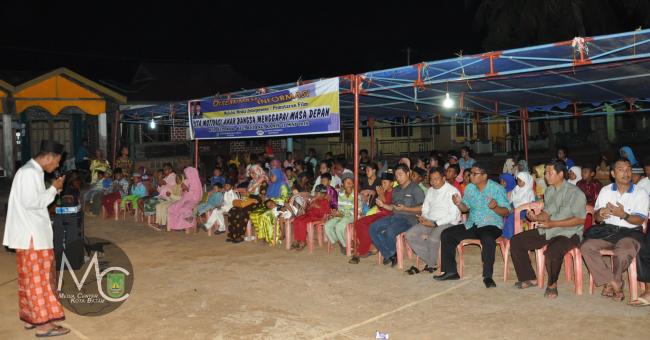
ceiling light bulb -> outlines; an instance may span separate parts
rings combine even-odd
[[[448,109],[453,107],[454,105],[454,101],[450,98],[450,94],[448,93],[446,93],[445,98],[442,103],[443,107]]]

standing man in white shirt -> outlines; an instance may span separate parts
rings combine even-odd
[[[629,160],[620,157],[611,168],[611,174],[615,182],[602,188],[596,200],[594,218],[598,224],[591,227],[585,234],[587,240],[583,242],[580,248],[587,267],[593,276],[596,286],[605,285],[602,295],[606,297],[610,297],[617,301],[624,301],[622,274],[637,255],[644,237],[642,225],[648,217],[649,197],[646,191],[635,185],[631,182],[632,166]],[[613,267],[609,268],[604,262],[599,251],[603,249],[613,250],[614,254],[612,258]]]
[[[431,186],[427,191],[424,202],[422,206],[422,214],[418,218],[418,224],[410,228],[406,233],[406,238],[413,251],[427,264],[423,270],[433,274],[436,268],[437,259],[441,243],[440,236],[443,231],[450,227],[461,223],[460,211],[454,203],[452,199],[455,194],[460,195],[459,191],[445,180],[445,170],[439,167],[435,167],[430,170],[429,178]],[[412,275],[417,272],[415,267],[411,267],[407,272]]]
[[[55,268],[53,248],[53,231],[47,207],[54,201],[55,197],[62,189],[65,175],[55,179],[47,190],[44,181],[44,172],[50,173],[59,167],[64,145],[55,142],[43,140],[41,144],[39,153],[16,172],[12,185],[9,198],[3,245],[16,250],[18,277],[19,317],[24,323],[24,329],[37,329],[36,333],[38,337],[63,335],[69,333],[69,330],[53,323],[65,319],[63,308],[52,289],[55,285]]]

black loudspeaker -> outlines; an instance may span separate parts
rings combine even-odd
[[[80,269],[84,263],[85,248],[84,247],[84,229],[83,212],[79,212],[68,214],[57,214],[54,219],[53,226],[53,231],[54,251],[56,262],[56,268],[58,271],[61,267],[63,254],[64,252],[68,261],[73,269]]]

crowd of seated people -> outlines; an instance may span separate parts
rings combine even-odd
[[[151,174],[146,170],[129,173],[119,168],[94,167],[92,187],[81,196],[91,207],[90,214],[112,216],[114,208],[136,207],[154,222],[148,224],[156,230],[188,230],[197,226],[216,234],[226,234],[226,241],[234,244],[254,240],[268,244],[288,243],[287,249],[302,251],[309,243],[307,232],[310,223],[321,223],[325,239],[344,254],[353,254],[348,263],[357,265],[363,259],[381,254],[384,265],[396,266],[398,261],[397,238],[403,237],[407,245],[424,263],[424,269],[413,266],[406,271],[410,275],[436,272],[435,282],[460,279],[456,261],[456,247],[466,239],[480,240],[483,278],[486,288],[496,287],[493,272],[497,243],[508,242],[517,279],[515,288],[522,289],[538,285],[538,276],[530,263],[529,252],[543,248],[547,279],[544,297],[558,298],[557,282],[565,254],[576,249],[580,251],[597,287],[603,286],[602,295],[620,302],[625,297],[623,275],[633,260],[637,259],[638,280],[645,283],[646,290],[631,305],[650,305],[650,246],[644,226],[648,217],[650,184],[650,158],[642,165],[629,147],[621,147],[616,158],[603,155],[596,164],[577,164],[569,158],[568,148],[560,147],[553,160],[529,167],[527,161],[513,157],[506,160],[501,174],[490,173],[491,169],[473,158],[469,147],[446,155],[435,151],[427,158],[400,158],[392,167],[388,160],[373,162],[364,149],[360,155],[360,169],[352,169],[346,158],[329,155],[320,160],[313,149],[304,158],[290,152],[282,159],[248,153],[233,154],[228,161],[220,157],[207,178],[201,178],[196,168],[188,167],[177,173],[169,163]],[[613,251],[612,266],[608,266],[601,256],[601,250]],[[354,170],[359,172],[358,186],[355,190]],[[515,228],[515,220],[522,220],[522,228]]]

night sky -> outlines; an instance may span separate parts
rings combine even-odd
[[[0,44],[0,75],[18,71],[39,73],[64,66],[96,80],[106,80],[126,84],[130,82],[138,65],[143,62],[227,64],[259,86],[292,82],[299,78],[308,79],[341,75],[401,66],[407,64],[407,48],[411,50],[410,63],[454,57],[461,50],[466,54],[483,52],[486,47],[502,48],[572,38],[577,32],[569,19],[568,28],[550,23],[551,32],[543,35],[535,31],[523,37],[496,39],[498,46],[492,46],[495,36],[491,31],[502,30],[504,21],[511,27],[522,24],[517,8],[510,8],[511,14],[495,5],[514,1],[395,1],[393,5],[347,0],[349,1],[271,2],[234,1],[208,2],[210,6],[183,1],[168,6],[161,2],[151,2],[145,6],[138,1],[122,2],[86,2],[80,7],[64,6],[62,1],[49,1],[39,5],[26,1],[15,1],[4,5],[3,25],[5,29]],[[602,26],[586,9],[584,22],[588,34],[612,33],[640,25],[648,20],[646,15],[640,19],[619,20],[625,24]],[[563,18],[562,10],[544,5],[550,16]],[[497,18],[501,26],[484,23],[488,16]],[[538,21],[524,24],[543,27]],[[549,3],[563,4],[568,2],[549,0]],[[606,0],[593,0],[606,5]],[[232,89],[239,88],[238,84],[232,84]]]

